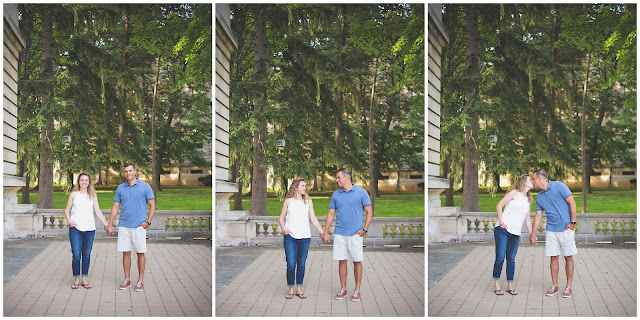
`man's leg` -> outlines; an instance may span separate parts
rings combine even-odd
[[[145,269],[146,261],[145,254],[143,253],[137,253],[137,257],[138,259],[137,264],[139,272],[138,282],[143,282],[144,273]]]
[[[565,266],[567,279],[567,283],[566,287],[571,289],[574,267],[574,263],[572,257],[573,256],[565,256],[565,262],[566,262]],[[557,277],[557,271],[556,273],[556,279]]]
[[[550,264],[551,274],[553,285],[557,287],[558,286],[558,282],[559,262],[559,256],[550,256],[551,260]]]
[[[354,267],[355,287],[355,291],[360,291],[360,289],[362,277],[363,270],[362,263],[361,261],[356,262],[354,261]]]
[[[347,269],[347,260],[339,260],[339,274],[341,286],[342,289],[346,289]]]
[[[125,277],[125,279],[130,281],[130,277],[131,257],[131,252],[129,251],[127,252],[123,252],[123,265]]]

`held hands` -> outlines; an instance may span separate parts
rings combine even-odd
[[[534,235],[536,234],[531,234],[529,240],[531,245],[535,245],[536,244],[538,240],[537,236]]]
[[[114,227],[112,225],[108,225],[107,227],[106,225],[106,230],[107,234],[112,234],[116,233],[114,231]]]
[[[328,233],[323,233],[321,237],[322,237],[323,242],[327,243],[328,242],[330,241],[330,235],[329,237]]]

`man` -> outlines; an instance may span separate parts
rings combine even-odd
[[[131,250],[133,242],[138,259],[137,263],[139,274],[137,283],[135,287],[135,292],[144,291],[143,280],[146,260],[145,253],[147,251],[146,242],[146,235],[147,229],[151,224],[156,210],[155,197],[149,184],[139,180],[136,176],[136,170],[134,165],[130,163],[124,163],[124,172],[126,181],[117,188],[106,232],[113,233],[113,222],[117,214],[119,207],[122,206],[120,214],[118,240],[117,243],[117,250],[123,252],[123,264],[125,277],[125,281],[120,285],[119,290],[129,289],[130,283]],[[149,205],[149,212],[147,220],[147,205]]]
[[[355,290],[351,298],[352,301],[360,301],[360,289],[363,269],[362,265],[363,257],[363,237],[367,232],[370,225],[373,214],[372,208],[368,193],[351,182],[351,174],[348,169],[342,168],[336,173],[336,180],[340,189],[333,192],[330,202],[329,210],[322,236],[323,241],[327,242],[331,240],[328,233],[334,217],[337,211],[336,223],[334,231],[333,260],[339,260],[339,274],[341,286],[341,290],[334,298],[338,300],[343,299],[347,294],[346,286],[347,272],[347,261],[349,253],[352,258],[354,266]],[[362,222],[363,218],[363,209],[367,214],[364,228]]]
[[[571,192],[564,182],[556,181],[548,181],[547,174],[542,168],[534,172],[532,181],[535,188],[540,188],[536,201],[536,213],[534,221],[533,231],[529,238],[532,245],[536,244],[538,239],[535,233],[540,224],[543,209],[547,217],[545,255],[551,257],[550,267],[553,285],[550,290],[546,292],[546,296],[554,296],[558,291],[559,255],[563,252],[565,260],[565,268],[567,280],[567,284],[562,298],[569,298],[573,295],[571,288],[574,268],[573,255],[577,254],[577,250],[574,238],[574,232],[576,224],[576,204]]]

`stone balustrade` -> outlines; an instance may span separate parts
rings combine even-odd
[[[493,241],[493,234],[497,220],[496,212],[461,212],[459,208],[449,207],[441,207],[437,212],[429,213],[429,242],[446,242]],[[635,242],[637,238],[637,214],[627,214],[577,213],[577,219],[578,223],[575,230],[575,239],[577,243],[584,244],[602,242],[622,243],[627,242]],[[545,241],[546,231],[546,215],[543,214],[540,226],[536,231],[539,240]],[[529,234],[527,227],[523,224],[520,242],[528,242]],[[531,213],[532,224],[536,213]]]
[[[164,210],[157,210],[154,216],[152,224],[147,231],[147,238],[152,239],[162,239],[168,237],[199,238],[206,238],[210,239],[212,236],[212,227],[211,225],[212,211],[186,211]],[[68,237],[68,225],[64,215],[64,209],[36,209],[33,213],[32,234],[28,235],[30,237]],[[107,236],[105,228],[95,215],[94,217],[96,226],[96,238],[103,238]],[[120,215],[119,212],[114,221],[114,227],[117,236]],[[110,215],[110,210],[101,210],[108,222]]]
[[[277,245],[281,245],[283,234],[278,221],[279,217],[275,216],[250,216],[248,211],[227,211],[217,217],[216,232],[216,245],[223,246]],[[424,218],[388,218],[374,217],[366,235],[364,239],[365,246],[399,245],[403,246],[424,245],[425,232],[424,227]],[[320,235],[313,225],[310,225],[311,233],[311,245],[318,246],[323,244]],[[327,217],[318,217],[319,221],[323,227]],[[329,229],[332,236],[336,220]]]

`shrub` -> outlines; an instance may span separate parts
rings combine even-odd
[[[210,174],[206,176],[199,177],[198,180],[199,181],[205,186],[212,186],[212,175]]]

